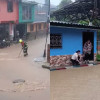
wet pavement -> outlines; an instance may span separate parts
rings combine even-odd
[[[50,87],[51,92],[50,90],[51,96],[51,100],[100,100],[100,65],[96,65],[98,66],[83,67],[79,68],[74,68],[63,70],[55,71],[51,71],[50,74],[50,86],[51,88]]]
[[[14,44],[10,47],[4,48],[5,49],[0,49],[0,100],[50,100],[50,93],[49,95],[50,89],[49,90],[50,82],[50,71],[47,69],[43,69],[42,66],[45,63],[43,62],[34,62],[35,57],[36,58],[43,57],[43,55],[45,44],[45,38],[40,38],[42,39],[33,40],[28,42],[28,47],[29,47],[28,51],[29,55],[27,57],[23,57],[23,51],[19,57],[18,56],[21,50],[21,45],[19,44]],[[25,80],[25,82],[23,83],[18,83],[14,84],[13,81],[19,79]]]

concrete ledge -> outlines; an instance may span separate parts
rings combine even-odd
[[[46,63],[42,65],[42,68],[50,69],[50,64],[48,63]]]

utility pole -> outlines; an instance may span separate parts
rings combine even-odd
[[[46,35],[46,40],[44,52],[43,57],[46,57],[46,53],[47,41],[50,30],[49,27],[50,29],[50,0],[48,0],[48,3],[46,4],[48,9],[47,16],[47,22]]]

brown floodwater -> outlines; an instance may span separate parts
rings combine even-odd
[[[44,62],[34,62],[34,59],[40,57],[44,56],[43,55],[45,44],[45,38],[40,38],[42,39],[39,39],[31,41],[28,42],[28,47],[29,47],[28,51],[29,55],[27,57],[23,57],[23,51],[20,56],[19,58],[18,56],[21,50],[21,45],[19,44],[14,44],[10,47],[4,48],[5,49],[0,49],[0,100],[50,100],[50,71],[42,68],[42,64],[44,64]],[[25,83],[12,84],[14,83],[12,82],[17,79],[21,79],[25,80]]]
[[[100,100],[100,65],[96,66],[88,67],[77,68],[67,69],[66,70],[54,71],[50,72],[50,86],[51,92],[50,90],[51,96],[51,100]]]

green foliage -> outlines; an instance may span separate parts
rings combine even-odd
[[[100,54],[97,54],[96,57],[97,61],[100,61]]]
[[[94,26],[100,26],[100,20],[96,19],[94,19],[92,23],[93,23]]]
[[[51,21],[55,21],[57,19],[55,17],[51,17],[50,20]]]
[[[89,25],[89,21],[87,20],[80,20],[78,23],[82,25]]]
[[[58,7],[61,8],[73,2],[70,0],[62,0]]]
[[[77,23],[84,25],[89,25],[89,20],[81,20]],[[94,19],[92,22],[93,25],[96,26],[100,26],[100,20]]]

